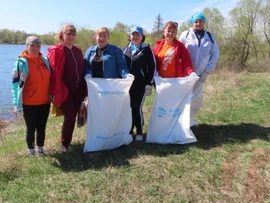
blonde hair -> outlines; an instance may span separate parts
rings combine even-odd
[[[66,24],[65,24],[62,28],[57,34],[55,38],[59,41],[62,42],[63,42],[63,37],[62,35],[69,30],[74,31],[76,34],[76,29],[74,25],[72,24],[68,24],[70,23]]]
[[[109,31],[107,27],[101,27],[96,31],[96,35],[99,35],[101,33],[106,33],[109,38]]]

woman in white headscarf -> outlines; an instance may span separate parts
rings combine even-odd
[[[195,72],[200,78],[195,84],[193,90],[193,96],[191,104],[190,119],[191,117],[190,126],[196,125],[195,117],[201,106],[203,98],[203,94],[204,84],[209,74],[215,69],[218,59],[220,55],[218,45],[213,34],[212,34],[205,30],[204,26],[206,21],[205,16],[201,13],[196,13],[192,16],[190,21],[193,27],[188,30],[184,31],[181,35],[179,39],[187,48],[192,60],[192,66]]]

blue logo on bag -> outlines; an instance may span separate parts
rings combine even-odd
[[[158,117],[163,117],[167,115],[167,112],[164,108],[160,107],[158,109]]]
[[[178,108],[173,108],[169,110],[169,117],[179,117],[181,113],[180,109]]]
[[[171,108],[167,110],[165,108],[161,107],[159,107],[158,110],[158,117],[161,118],[167,116],[172,118],[179,117],[181,113],[181,112],[180,108]]]
[[[117,95],[118,96],[123,95],[127,95],[127,92],[115,90],[116,91],[110,91],[102,90],[98,90],[98,94],[105,96],[110,95]]]
[[[120,131],[122,132],[117,132],[112,135],[111,136],[98,134],[96,137],[98,139],[105,140],[114,139],[115,137],[122,136],[129,134],[129,132],[125,131]]]

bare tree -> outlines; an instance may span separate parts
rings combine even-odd
[[[163,21],[163,17],[162,19],[160,12],[156,18],[155,23],[154,21],[154,26],[152,30],[152,34],[160,34],[162,31],[164,25]]]
[[[261,28],[264,36],[265,38],[266,43],[268,46],[267,51],[268,49],[268,56],[270,59],[270,0],[267,0],[265,5],[260,11]]]
[[[258,19],[258,14],[262,6],[262,4],[263,0],[243,0],[239,1],[236,7],[230,11],[230,15],[232,18],[233,28],[235,32],[233,37],[236,42],[241,53],[240,56],[240,66],[245,67],[252,47],[253,45],[253,49],[256,50],[256,44],[254,41],[254,35],[256,28],[256,23]]]

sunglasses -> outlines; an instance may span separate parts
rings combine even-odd
[[[30,44],[28,45],[32,48],[37,47],[35,48],[40,48],[42,46],[39,44]]]
[[[68,32],[70,31],[64,33],[69,36],[73,35],[71,36],[76,36],[76,32]]]

